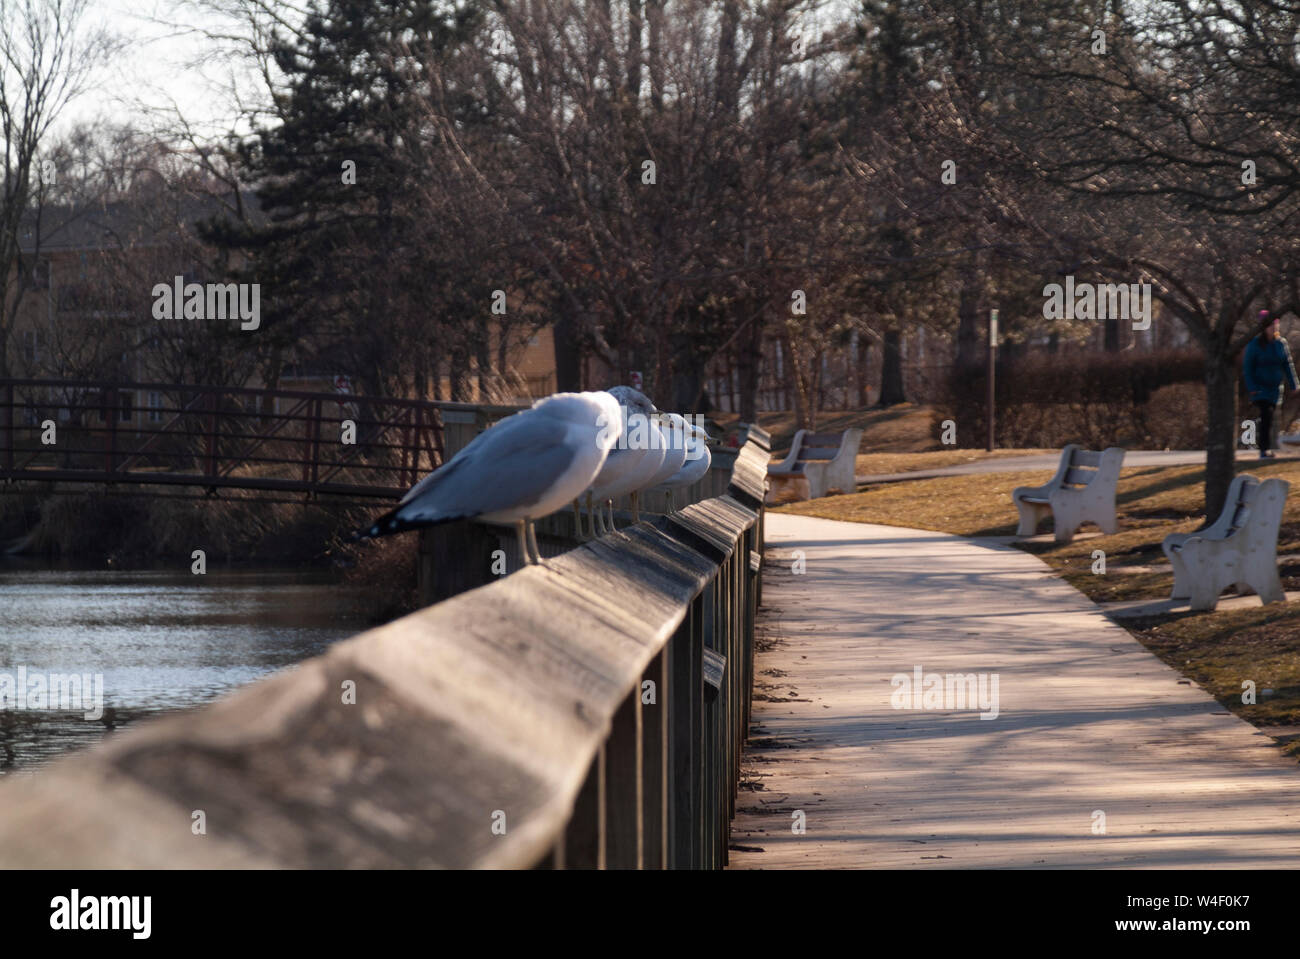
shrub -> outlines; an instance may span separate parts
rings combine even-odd
[[[1072,442],[1096,449],[1114,445],[1129,448],[1199,448],[1205,439],[1204,360],[1197,351],[1165,351],[1156,353],[1066,354],[1022,356],[999,361],[996,373],[996,444],[1013,448],[1056,448]],[[944,419],[956,421],[958,446],[980,446],[986,435],[986,379],[983,367],[953,368],[943,399],[935,406],[934,436],[938,439]]]

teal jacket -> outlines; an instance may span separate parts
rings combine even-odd
[[[1252,401],[1280,403],[1284,385],[1293,390],[1300,386],[1286,340],[1280,336],[1269,342],[1264,342],[1257,336],[1250,340],[1245,349],[1243,371],[1247,390]]]

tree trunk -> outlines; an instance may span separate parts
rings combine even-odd
[[[509,358],[510,326],[503,322],[498,328],[498,334],[496,365],[496,373],[503,382],[509,368]]]
[[[574,323],[566,315],[562,309],[554,325],[553,338],[556,372],[556,392],[577,392],[582,390],[581,378],[580,355]]]
[[[692,336],[684,334],[676,334],[671,339],[675,361],[671,370],[672,396],[672,405],[670,409],[681,414],[701,412],[696,407],[702,395],[706,369],[700,351],[692,348]]]
[[[807,417],[807,407],[801,368],[802,359],[799,351],[795,349],[793,339],[788,329],[783,334],[785,358],[785,369],[787,388],[792,396],[795,416],[796,428],[808,428]]]
[[[478,402],[482,403],[498,401],[494,395],[489,401],[489,396],[498,392],[497,387],[498,381],[492,363],[492,354],[489,330],[485,324],[480,328],[478,338],[475,344],[475,359],[477,367],[478,381]]]
[[[451,401],[456,402],[474,402],[467,394],[467,387],[469,364],[467,355],[463,348],[458,346],[451,354],[450,375],[450,385]]]
[[[1236,366],[1232,358],[1213,350],[1206,356],[1207,421],[1205,498],[1206,524],[1213,523],[1222,510],[1235,470],[1235,452],[1238,427],[1236,405],[1237,379]]]
[[[1107,318],[1104,322],[1104,350],[1108,353],[1120,352],[1120,331],[1118,318]]]
[[[904,392],[901,347],[901,333],[896,329],[885,330],[882,357],[882,379],[880,396],[878,405],[883,407],[906,403],[906,397]]]
[[[856,376],[857,398],[856,407],[860,409],[866,408],[869,403],[869,362],[870,342],[867,337],[859,333],[857,337]]]
[[[958,370],[967,370],[981,362],[985,339],[984,333],[979,322],[979,301],[980,291],[975,274],[963,274],[963,281],[959,296],[956,362]]]
[[[638,101],[641,84],[642,29],[642,0],[628,0],[627,43],[626,59],[627,65],[627,88],[630,102],[634,104]]]
[[[753,322],[748,333],[740,339],[738,361],[740,376],[739,412],[741,421],[749,423],[757,422],[758,395],[761,377],[762,355],[762,328],[759,323]]]

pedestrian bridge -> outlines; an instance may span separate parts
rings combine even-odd
[[[0,379],[0,479],[8,483],[82,483],[202,488],[211,494],[223,489],[254,491],[263,495],[340,496],[368,499],[399,499],[416,482],[497,419],[516,411],[518,407],[440,402],[331,393],[170,384],[47,379]]]

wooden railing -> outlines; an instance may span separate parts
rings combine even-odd
[[[737,454],[727,493],[625,529],[334,646],[322,655],[196,711],[141,725],[93,750],[68,757],[33,777],[0,785],[0,867],[389,867],[716,868],[724,865],[753,686],[753,634],[760,582],[768,437],[756,428]]]
[[[157,484],[389,498],[397,498],[487,425],[516,408],[327,393],[206,386],[89,381],[0,379],[0,480],[23,481]]]

